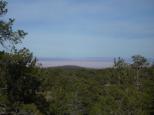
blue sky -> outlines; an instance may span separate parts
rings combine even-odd
[[[147,57],[154,57],[154,0],[8,0],[8,13],[6,17],[16,18],[16,21],[14,27],[16,29],[22,29],[29,33],[28,34],[23,42],[22,46],[29,48],[37,57],[115,57],[120,56],[125,57],[129,57],[135,54],[139,54],[143,55]]]

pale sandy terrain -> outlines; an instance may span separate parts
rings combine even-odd
[[[39,63],[41,63],[43,67],[49,67],[64,66],[69,65],[73,66],[71,65],[76,66],[84,67],[91,68],[103,68],[112,67],[113,65],[113,61],[96,61],[92,60],[94,61],[90,61],[80,60],[82,61],[78,60],[42,60],[44,61],[39,61]]]

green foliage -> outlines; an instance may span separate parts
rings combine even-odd
[[[50,68],[42,69],[40,74],[42,74],[41,78],[43,78],[44,94],[45,98],[48,100],[52,114],[59,115],[63,114],[74,115],[112,115],[147,115],[152,114],[154,105],[153,106],[154,95],[153,97],[154,81],[154,68],[141,68],[139,76],[139,87],[136,87],[136,69],[129,67],[118,69],[113,68],[96,70],[94,69],[80,69],[54,68]]]
[[[9,21],[0,20],[0,44],[5,47],[9,44],[11,47],[11,52],[0,51],[0,114],[9,115],[154,115],[154,67],[148,67],[147,59],[140,55],[136,55],[132,57],[133,62],[132,66],[126,63],[124,59],[120,58],[114,60],[114,68],[101,69],[99,70],[95,69],[73,68],[42,68],[36,67],[36,59],[29,50],[25,48],[16,51],[15,45],[21,42],[26,34],[23,30],[19,30],[15,31],[12,28],[14,19],[9,19]],[[0,0],[0,16],[4,16],[7,12],[7,7],[6,9],[7,2],[3,0]]]
[[[132,66],[136,68],[146,67],[150,64],[148,63],[146,58],[140,55],[135,55],[133,56],[132,57],[133,62]]]
[[[2,72],[0,79],[2,79],[2,83],[0,89],[2,90],[1,93],[2,98],[6,97],[6,99],[8,103],[4,102],[5,106],[9,108],[10,109],[5,111],[9,112],[12,111],[16,111],[18,110],[20,105],[23,104],[28,104],[35,103],[36,106],[41,112],[46,113],[46,111],[41,107],[39,106],[43,106],[46,102],[47,103],[43,96],[41,96],[40,92],[40,88],[41,84],[40,80],[37,76],[36,78],[37,73],[37,69],[35,66],[36,60],[37,59],[33,58],[32,53],[30,53],[30,51],[24,48],[25,49],[22,49],[13,53],[14,54],[10,53],[1,52],[0,55],[0,69]],[[46,109],[48,107],[46,103]]]
[[[117,68],[121,68],[119,69],[127,67],[128,65],[125,61],[125,60],[119,57],[118,59],[114,58],[114,67]]]
[[[17,44],[21,42],[24,37],[27,33],[26,33],[22,30],[18,30],[14,31],[12,27],[15,20],[10,18],[9,21],[0,20],[0,44],[5,47],[7,46],[5,45],[9,45],[9,48],[11,45],[11,48],[16,46],[14,45]],[[7,12],[7,7],[6,9],[7,3],[7,2],[3,0],[0,0],[0,17],[6,14]]]
[[[15,47],[16,44],[20,43],[26,34],[23,30],[18,30],[14,31],[12,27],[14,22],[14,19],[9,19],[9,21],[0,20],[0,45],[1,45],[6,48],[11,48],[10,52],[0,51],[0,114],[14,114],[18,115],[32,113],[30,114],[39,113],[36,111],[38,111],[43,114],[47,114],[48,106],[48,104],[42,95],[40,90],[41,88],[41,81],[37,76],[38,68],[37,70],[36,63],[36,59],[35,57],[34,59],[32,54],[29,50],[25,48],[21,49],[18,52]],[[4,16],[7,12],[7,7],[6,9],[7,2],[3,0],[0,0],[0,16]],[[32,105],[28,108],[30,108],[30,111],[24,108],[29,106],[28,105]],[[33,105],[35,106],[33,109]],[[23,108],[20,107],[23,106]]]

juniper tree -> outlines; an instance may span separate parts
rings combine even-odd
[[[27,33],[26,33],[22,30],[14,30],[12,26],[13,26],[15,20],[10,18],[7,22],[1,18],[7,13],[7,2],[3,0],[0,0],[0,43],[1,47],[7,48],[11,49],[11,52],[1,51],[0,52],[0,112],[2,112],[5,114],[20,114],[20,105],[28,104],[32,104],[34,103],[41,113],[47,114],[47,110],[48,105],[46,101],[39,91],[41,84],[40,79],[35,75],[37,75],[36,62],[36,58],[34,58],[32,54],[29,50],[25,48],[18,50],[16,48],[16,44],[21,43]]]

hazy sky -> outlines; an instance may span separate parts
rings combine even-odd
[[[8,5],[8,11],[7,17],[16,18],[15,27],[16,28],[25,30],[28,34],[23,42],[23,45],[30,49],[36,57],[114,57],[118,56],[129,57],[135,54],[139,54],[143,55],[147,57],[154,57],[154,0],[7,0],[9,4]]]

